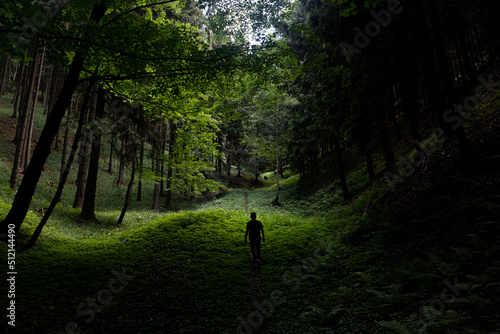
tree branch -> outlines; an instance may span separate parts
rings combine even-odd
[[[169,1],[164,1],[150,4],[139,6],[129,10],[116,16],[112,18],[105,24],[101,27],[104,27],[113,23],[118,19],[121,17],[131,13],[137,10],[144,8],[151,7],[156,5],[160,5],[175,2],[179,0],[167,0]]]
[[[107,75],[93,77],[98,81],[114,81],[129,80],[149,78],[161,78],[175,76],[195,74],[195,69],[177,69],[179,70],[174,70],[167,72],[169,73],[163,72],[142,72],[129,75]],[[89,78],[82,79],[78,82],[80,84],[90,80],[90,76]]]
[[[82,43],[86,43],[94,46],[113,51],[123,56],[140,60],[149,61],[159,61],[164,60],[181,61],[185,61],[199,63],[216,62],[227,59],[234,56],[245,52],[251,50],[255,50],[263,47],[253,49],[245,48],[236,52],[231,53],[220,57],[209,59],[183,58],[185,57],[146,57],[132,54],[126,51],[116,49],[116,48],[92,41],[83,39],[78,37],[70,36],[62,36],[58,37],[39,34],[39,37],[51,40],[57,39],[66,40],[70,40]]]

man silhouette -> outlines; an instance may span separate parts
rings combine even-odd
[[[247,241],[247,237],[250,236],[250,244],[252,255],[253,261],[254,261],[260,264],[260,252],[261,240],[260,233],[262,230],[262,241],[265,242],[264,230],[261,222],[256,219],[256,213],[252,212],[250,216],[252,220],[247,223],[245,237],[245,244]]]

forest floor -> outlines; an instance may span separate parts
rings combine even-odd
[[[14,331],[2,321],[7,333],[80,333],[84,334],[141,333],[268,333],[273,334],[304,333],[344,334],[351,333],[477,333],[500,334],[500,141],[500,97],[467,123],[467,132],[477,156],[468,162],[462,161],[456,144],[451,140],[440,147],[391,191],[385,179],[366,186],[368,182],[364,169],[352,171],[347,179],[356,196],[345,204],[340,188],[333,182],[313,191],[296,182],[297,176],[285,175],[278,208],[270,205],[276,194],[269,175],[262,188],[253,187],[250,179],[233,179],[232,189],[222,196],[196,201],[182,207],[183,212],[153,214],[145,204],[135,202],[121,227],[115,226],[125,187],[108,187],[113,177],[102,172],[98,198],[98,225],[75,222],[78,211],[69,206],[73,191],[69,188],[34,248],[17,254],[16,327]],[[248,244],[244,243],[245,227],[250,211],[256,211],[266,230],[266,241],[262,246],[263,266],[257,267],[251,263]],[[35,209],[45,206],[55,188],[42,181],[34,198],[32,209],[22,227],[22,234],[30,235],[41,217]],[[7,153],[2,145],[0,167],[0,219],[7,213],[14,193],[5,185],[9,170]],[[57,179],[58,155],[49,163],[45,178]],[[6,296],[1,295],[0,304],[7,305]],[[6,255],[6,246],[1,244],[2,253]],[[0,116],[8,129],[8,120]]]

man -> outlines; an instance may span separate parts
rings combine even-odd
[[[254,261],[260,264],[260,252],[261,240],[260,233],[262,230],[262,241],[265,242],[264,230],[261,222],[256,219],[256,213],[252,212],[250,216],[252,220],[247,223],[245,237],[245,244],[247,241],[247,237],[250,236],[250,244],[252,255],[253,261]]]

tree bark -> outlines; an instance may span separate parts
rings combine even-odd
[[[124,168],[125,160],[124,162],[126,151],[126,138],[122,134],[121,141],[120,159],[119,166],[119,173],[117,183],[118,187],[119,186],[123,184],[124,172]]]
[[[78,144],[81,137],[82,128],[84,123],[84,119],[85,113],[82,111],[86,109],[86,106],[90,98],[90,94],[92,89],[93,83],[91,83],[88,88],[83,102],[82,109],[76,132],[74,137],[71,151],[67,162],[60,176],[58,187],[54,196],[42,219],[36,229],[32,237],[29,242],[25,247],[25,250],[33,247],[37,239],[41,233],[46,223],[50,217],[62,194],[64,186],[67,180],[74,158],[75,154],[78,149]]]
[[[277,188],[276,197],[274,201],[273,200],[273,205],[280,205],[279,200],[279,194],[280,188],[279,184],[280,178],[280,172],[279,174],[280,169],[279,150],[279,131],[278,126],[279,120],[277,116],[275,116],[275,138],[276,158],[276,168]],[[275,111],[277,107],[275,102]]]
[[[216,164],[217,174],[220,179],[222,176],[222,157],[218,157],[217,160],[217,166]],[[217,150],[218,148],[219,152],[222,152],[222,137],[220,134],[217,139],[218,145]]]
[[[176,136],[175,133],[176,127],[175,129],[175,124],[171,119],[168,128],[169,135],[168,152],[168,162],[166,186],[165,203],[164,207],[168,210],[174,210],[171,203],[172,195],[172,188],[173,166],[174,156],[173,152],[174,152]]]
[[[134,181],[136,169],[136,153],[134,149],[134,151],[132,161],[132,165],[131,178],[128,184],[126,193],[124,206],[122,210],[119,218],[117,222],[116,226],[120,226],[123,221],[124,218],[130,204],[131,199],[131,195]]]
[[[10,59],[7,55],[5,56],[4,57],[5,61],[5,65],[2,66],[1,78],[0,85],[0,101],[5,91],[7,84],[9,80],[10,66]]]
[[[93,133],[92,146],[90,157],[87,179],[87,183],[85,189],[85,194],[81,213],[79,217],[83,220],[88,220],[97,221],[95,214],[95,202],[97,186],[97,180],[99,169],[99,163],[102,135],[101,130],[96,130],[98,131]],[[105,93],[103,88],[99,86],[97,94],[97,99],[95,119],[96,121],[100,121],[104,117],[105,99]]]
[[[25,84],[27,74],[28,66],[21,62],[19,66],[18,72],[18,76],[16,84],[16,89],[14,93],[13,102],[13,113],[12,118],[17,118],[19,106],[19,100],[23,90],[26,85]]]
[[[48,111],[48,105],[50,88],[52,83],[52,79],[54,71],[54,66],[53,66],[47,78],[46,78],[43,96],[43,115],[46,115]]]
[[[340,140],[335,136],[335,149],[336,153],[337,163],[339,170],[339,177],[341,182],[341,186],[343,193],[344,200],[347,200],[349,196],[349,192],[346,178],[346,174],[345,167],[342,154],[342,149],[340,144]]]
[[[152,210],[158,212],[159,212],[160,208],[159,206],[160,188],[160,183],[158,179],[155,180],[153,196]],[[158,156],[158,150],[154,148],[154,153],[156,156],[154,161],[154,167],[155,177],[158,178],[160,177],[160,160]]]
[[[367,164],[367,168],[370,180],[370,181],[374,181],[376,178],[376,177],[373,164],[373,160],[371,152],[371,149],[368,147],[365,151],[365,156]]]
[[[33,134],[33,129],[38,100],[38,94],[40,87],[41,80],[44,63],[45,51],[45,46],[42,51],[39,68],[37,66],[37,73],[33,76],[33,80],[37,80],[36,88],[32,92],[33,96],[31,104],[27,107],[30,113],[30,119],[27,131],[26,148],[25,152],[25,156],[23,170],[25,170],[30,159],[31,155],[31,145]]]
[[[115,141],[115,133],[113,132],[111,137],[110,144],[110,150],[108,168],[108,172],[109,174],[113,174],[113,157]]]
[[[89,165],[90,156],[92,147],[92,139],[93,135],[91,131],[84,129],[82,135],[83,136],[80,147],[78,159],[79,168],[78,168],[76,184],[77,188],[73,205],[73,208],[82,208],[86,189]],[[85,124],[91,123],[95,119],[96,105],[94,98],[96,94],[95,91],[95,87],[92,87],[91,99],[91,103],[85,111],[86,115],[83,119]]]
[[[16,147],[10,181],[10,186],[12,189],[16,189],[18,185],[18,179],[19,171],[25,169],[26,160],[27,158],[26,153],[28,144],[27,142],[29,130],[31,111],[30,109],[33,97],[33,93],[37,68],[38,53],[35,52],[33,61],[26,71],[29,75],[26,75],[26,86],[22,89],[21,98],[22,98],[19,111],[19,117],[16,130],[16,135],[15,139]]]
[[[72,96],[78,85],[79,76],[83,68],[85,57],[85,50],[78,50],[74,57],[62,91],[41,133],[39,141],[35,148],[31,161],[27,168],[22,182],[15,196],[11,209],[4,220],[0,222],[0,240],[7,241],[7,233],[9,226],[13,225],[16,235],[27,213],[44,165],[51,150],[51,146],[63,118],[66,110],[70,104]],[[90,18],[92,21],[99,22],[105,14],[108,9],[103,0],[99,5],[95,5]]]
[[[143,174],[142,170],[144,161],[144,140],[142,140],[140,146],[139,175],[138,185],[137,192],[137,199],[136,197],[137,202],[141,202],[142,200],[142,182]]]
[[[159,130],[160,132],[159,137],[161,141],[162,142],[158,143],[158,147],[161,147],[161,150],[159,150],[159,156],[164,155],[166,148],[167,141],[166,138],[167,134],[167,130],[165,126],[161,125]],[[160,177],[161,175],[160,184],[160,197],[164,197],[166,195],[165,188],[164,176],[165,172],[165,163],[164,159],[160,159],[160,165],[161,163],[160,172]]]

